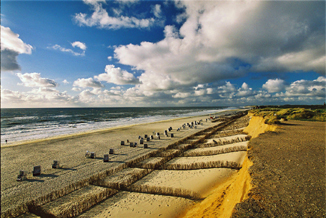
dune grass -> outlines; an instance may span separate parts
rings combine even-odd
[[[219,154],[234,152],[241,151],[247,151],[247,146],[241,145],[239,146],[232,146],[224,148],[222,148],[216,147],[217,149],[203,150],[197,149],[193,149],[188,151],[184,153],[184,157],[202,156],[216,155]],[[215,147],[211,147],[211,148],[215,148]]]
[[[250,140],[251,137],[247,135],[235,135],[231,136],[218,138],[212,139],[214,140],[210,140],[206,143],[204,143],[196,145],[197,148],[213,147],[222,145],[231,144],[239,142],[247,141]]]
[[[175,163],[167,164],[165,167],[166,170],[194,170],[198,169],[217,168],[223,168],[240,169],[241,167],[239,163],[232,161],[227,161],[220,160],[216,161],[201,162],[185,163]]]
[[[276,108],[269,107],[265,108],[259,109],[254,109],[250,111],[253,115],[258,116],[262,116],[266,119],[265,123],[268,124],[279,124],[281,119],[286,120],[292,120],[313,121],[320,121],[325,122],[326,120],[326,110],[325,108],[321,109],[317,109],[297,108]]]
[[[150,173],[153,170],[147,169],[131,168],[127,168],[103,179],[96,182],[94,185],[97,185],[119,190],[124,189],[128,186]]]

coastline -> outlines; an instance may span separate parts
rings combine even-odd
[[[44,138],[27,140],[15,141],[16,142],[2,143],[0,148],[9,147],[23,145],[27,144],[36,143],[54,140],[59,140],[66,139],[70,137],[75,137],[82,136],[90,134],[99,133],[126,128],[132,127],[135,126],[153,124],[158,123],[171,122],[183,119],[194,119],[197,117],[209,117],[207,116],[211,114],[206,114],[204,115],[190,116],[174,118],[150,122],[138,123],[134,124],[122,125],[112,127],[104,128],[93,130],[83,131],[75,133],[69,134],[60,135],[52,136]],[[214,115],[222,115],[226,113],[233,112],[241,111],[245,109],[236,109],[232,108],[230,109],[226,108],[213,114]]]
[[[1,204],[3,212],[10,210],[14,213],[27,210],[28,202],[43,200],[42,196],[49,195],[45,199],[52,196],[61,196],[80,188],[88,184],[92,181],[97,178],[122,169],[140,158],[148,158],[150,154],[168,146],[181,139],[194,134],[199,131],[217,125],[218,123],[205,122],[196,129],[192,129],[182,130],[177,132],[176,129],[185,123],[207,118],[207,115],[203,116],[168,120],[146,124],[142,124],[99,131],[54,139],[49,139],[26,143],[21,146],[9,146],[1,148]],[[171,126],[173,127],[174,138],[168,138],[162,137],[161,141],[156,139],[148,143],[150,149],[145,149],[141,147],[131,148],[128,146],[121,146],[119,141],[128,139],[137,143],[139,135],[150,134],[154,131],[159,132],[163,135],[164,130]],[[19,170],[27,170],[29,181],[21,183],[15,181]],[[40,164],[42,168],[42,173],[41,177],[34,177],[31,175],[32,167]],[[115,154],[111,155],[109,163],[103,165],[103,154],[108,153],[110,148],[115,149]],[[85,151],[95,152],[99,158],[93,159],[94,160],[85,158]],[[54,160],[59,160],[64,167],[61,169],[52,169],[51,165]],[[65,191],[61,191],[62,187],[66,187]],[[16,207],[23,204],[22,209]]]

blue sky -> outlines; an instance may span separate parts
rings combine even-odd
[[[1,107],[98,107],[134,106],[218,106],[277,104],[324,104],[325,98],[325,2],[321,1],[282,2],[258,1],[253,2],[239,1],[232,2],[220,1],[143,1],[137,0],[109,1],[86,0],[82,1],[1,1]]]

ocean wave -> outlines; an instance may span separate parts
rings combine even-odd
[[[24,123],[19,124],[6,128],[2,128],[2,133],[1,142],[3,143],[6,139],[10,142],[25,140],[31,140],[44,138],[68,134],[71,134],[83,132],[127,125],[140,124],[185,117],[213,114],[229,110],[235,109],[237,108],[209,109],[205,109],[198,108],[194,109],[168,109],[171,111],[165,111],[162,109],[150,111],[147,114],[128,111],[124,112],[116,112],[129,116],[124,116],[110,117],[107,112],[107,117],[103,117],[99,112],[97,116],[84,113],[83,114],[69,115],[55,115],[50,117],[65,118],[65,120],[52,120],[47,117],[41,117],[37,122],[24,124]]]
[[[73,115],[55,115],[50,117],[54,118],[64,118],[73,117]]]

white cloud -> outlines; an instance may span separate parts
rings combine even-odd
[[[101,3],[96,2],[91,6],[94,11],[92,15],[90,16],[84,13],[79,13],[75,14],[74,19],[75,20],[77,24],[81,25],[90,26],[90,27],[95,26],[99,28],[115,29],[124,28],[147,28],[155,24],[155,19],[153,18],[139,19],[135,17],[129,17],[125,16],[115,17],[110,16],[107,11],[103,8]]]
[[[161,10],[161,5],[157,4],[154,6],[153,5],[152,11],[155,17],[160,18],[161,16],[162,11]]]
[[[26,44],[19,38],[19,34],[14,34],[16,33],[12,32],[10,28],[1,26],[1,50],[9,50],[17,52],[19,54],[23,54],[23,53],[27,54],[31,54],[32,52],[33,47],[31,45],[27,44]]]
[[[324,13],[325,5],[320,2],[279,2],[257,1],[244,2],[234,1],[229,2],[221,1],[177,1],[176,5],[186,11],[181,15],[186,20],[179,29],[173,26],[166,26],[164,30],[165,38],[158,42],[142,42],[136,46],[132,44],[119,46],[114,50],[116,59],[122,64],[131,66],[138,70],[144,71],[139,79],[142,83],[138,88],[142,90],[153,91],[194,86],[199,83],[211,83],[244,76],[247,72],[262,72],[271,71],[280,73],[298,71],[314,71],[325,74],[325,22]],[[245,96],[256,94],[248,90],[241,89],[238,94]]]
[[[241,87],[241,88],[238,89],[238,91],[237,95],[242,97],[246,97],[251,96],[255,94],[253,90],[251,90],[253,89],[249,87],[247,83],[244,82]]]
[[[245,82],[239,87],[229,82],[225,82],[225,84],[216,86],[207,84],[200,84],[191,88],[184,88],[169,90],[145,90],[137,85],[126,90],[121,86],[116,86],[112,87],[108,90],[104,90],[100,87],[96,87],[96,85],[91,85],[92,79],[79,80],[81,86],[86,87],[92,87],[92,89],[81,90],[77,85],[72,88],[79,92],[76,96],[71,96],[64,92],[60,92],[53,87],[36,87],[27,92],[21,92],[4,89],[1,90],[1,100],[3,107],[14,106],[20,107],[24,106],[29,107],[36,103],[41,107],[50,106],[85,106],[89,105],[96,106],[105,106],[109,105],[122,106],[151,106],[155,105],[159,106],[188,105],[247,105],[276,104],[289,103],[293,104],[303,102],[306,104],[322,104],[325,99],[325,89],[326,77],[320,77],[314,80],[297,80],[287,87],[285,92],[281,92],[271,93],[266,90],[252,90]]]
[[[58,84],[53,80],[41,77],[40,73],[26,73],[24,74],[20,73],[15,74],[17,75],[22,82],[23,83],[19,85],[22,85],[26,87],[57,87]]]
[[[264,84],[263,84],[262,88],[266,89],[267,90],[269,91],[267,92],[273,93],[282,91],[286,88],[285,81],[281,79],[276,78],[278,79],[270,79]]]
[[[185,20],[186,20],[188,16],[187,13],[181,13],[183,14],[178,14],[176,17],[176,21],[177,23],[181,23]]]
[[[195,90],[194,93],[195,96],[202,96],[206,94],[206,90],[202,89],[198,90]]]
[[[76,41],[70,44],[74,47],[77,47],[83,50],[86,50],[87,47],[85,43],[78,41]]]
[[[1,89],[1,101],[2,107],[33,107],[37,104],[38,107],[52,107],[56,106],[60,107],[67,106],[73,106],[76,102],[76,98],[67,94],[67,92],[60,92],[54,88],[44,87],[38,87],[40,88],[35,88],[28,92],[24,92],[14,91],[6,89]]]
[[[320,97],[324,99],[325,101],[326,89],[326,77],[319,77],[315,80],[311,81],[307,80],[299,80],[292,83],[286,89],[285,95],[288,96],[311,96]]]
[[[78,92],[82,90],[82,89],[77,87],[73,87],[72,90]]]
[[[66,84],[70,84],[69,83],[66,79],[62,81],[64,82],[62,83]]]
[[[118,67],[116,67],[113,65],[106,65],[105,70],[105,72],[107,72],[94,77],[100,81],[105,81],[109,83],[113,83],[118,85],[133,84],[138,84],[139,82],[139,80],[138,79],[134,77],[134,75]]]
[[[1,89],[1,101],[2,103],[7,101],[8,102],[19,102],[23,101],[22,96],[22,94],[21,93],[17,91],[13,91],[6,89]]]
[[[112,60],[112,56],[108,56],[107,58],[110,62]]]
[[[236,91],[236,90],[235,86],[228,81],[229,82],[224,83],[226,84],[222,86],[220,86],[218,88],[219,93],[231,93]]]
[[[140,0],[116,0],[119,2],[124,4],[128,4],[137,2]]]
[[[33,47],[30,45],[25,43],[20,39],[18,34],[14,33],[10,28],[1,26],[1,71],[9,71],[20,70],[20,67],[17,61],[17,56],[20,54],[31,54],[32,52]]]
[[[82,51],[84,52],[79,53],[81,52],[75,52],[71,49],[68,49],[60,46],[60,45],[57,44],[51,47],[48,47],[48,48],[61,51],[62,52],[70,53],[74,55],[75,56],[84,56],[85,54],[85,50]]]
[[[86,4],[90,4],[93,5],[98,3],[101,2],[106,3],[106,0],[84,0],[82,1]]]
[[[207,94],[213,94],[214,93],[214,89],[212,88],[207,88],[206,90]]]
[[[104,87],[100,82],[96,81],[92,78],[85,79],[85,78],[80,79],[80,78],[75,81],[74,80],[73,86],[75,86],[83,88],[89,87],[94,88],[99,88]]]
[[[171,97],[176,98],[186,98],[190,96],[191,94],[187,92],[179,92]]]

